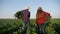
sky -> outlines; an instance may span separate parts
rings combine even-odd
[[[45,11],[51,14],[52,18],[60,18],[60,0],[0,0],[0,19],[3,18],[8,18],[8,19],[12,18],[13,19],[14,18],[14,14],[18,11],[26,9],[25,8],[25,6],[29,6],[30,8],[30,10],[29,10],[31,13],[31,17],[29,18],[34,19],[36,18],[36,16],[37,8],[40,7],[42,7],[44,11]]]

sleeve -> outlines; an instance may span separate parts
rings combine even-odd
[[[51,15],[49,13],[48,16],[49,20],[51,17]]]
[[[46,15],[46,21],[49,21],[51,18],[51,16],[48,12]]]
[[[28,17],[30,18],[30,11]]]

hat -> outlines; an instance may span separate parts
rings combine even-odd
[[[25,9],[29,9],[29,6],[26,6]]]

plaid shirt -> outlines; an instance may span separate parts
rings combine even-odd
[[[23,10],[21,11],[22,17],[22,21],[27,22],[31,21],[30,20],[30,12],[27,10]]]
[[[41,12],[43,13],[37,13],[36,16],[36,23],[41,24],[45,23],[46,19],[48,19],[50,15],[50,14],[46,12]]]

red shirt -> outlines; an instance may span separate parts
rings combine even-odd
[[[50,16],[50,14],[46,12],[40,12],[42,13],[37,13],[36,18],[36,23],[41,24],[45,23],[46,17],[46,15]]]

